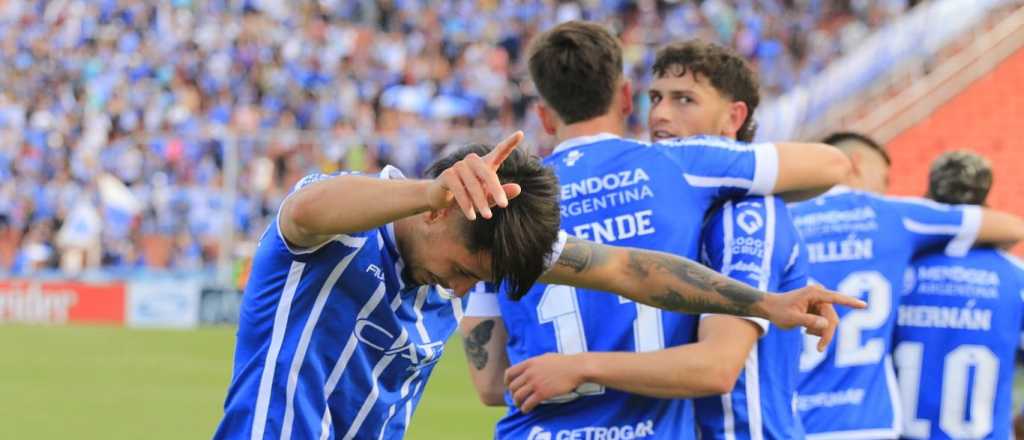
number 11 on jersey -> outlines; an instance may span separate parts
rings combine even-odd
[[[558,285],[548,285],[537,307],[538,321],[542,324],[553,323],[558,352],[562,354],[575,354],[588,351],[583,322],[575,288],[570,286]],[[633,303],[636,308],[636,318],[633,322],[635,350],[639,352],[658,350],[664,348],[664,337],[662,328],[661,310],[620,297],[620,304]],[[543,403],[564,403],[586,395],[598,395],[604,393],[604,386],[593,383],[583,383],[574,392],[552,398]]]

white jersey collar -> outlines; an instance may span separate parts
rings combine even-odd
[[[576,137],[567,139],[558,144],[553,151],[553,153],[557,153],[584,145],[606,140],[622,138],[620,136],[605,132],[604,132],[593,135]]]

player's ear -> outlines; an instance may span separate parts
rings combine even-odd
[[[625,118],[632,114],[633,110],[633,94],[631,81],[627,79],[623,79],[619,90],[621,102],[620,107],[621,115]]]
[[[536,102],[535,109],[536,113],[541,123],[543,128],[548,135],[555,135],[557,130],[558,120],[553,110],[545,104],[541,99]]]
[[[725,126],[727,133],[723,133],[732,138],[736,138],[739,133],[739,131],[749,114],[749,109],[744,101],[732,101],[729,106],[729,110],[727,116],[728,119]]]
[[[848,152],[848,156],[850,160],[852,166],[851,167],[852,172],[851,173],[855,178],[860,179],[861,175],[862,175],[863,165],[862,166],[863,157],[861,153],[855,149]]]
[[[436,210],[431,210],[427,211],[422,214],[424,222],[429,225],[437,222],[442,221],[447,218],[453,208],[451,206]]]

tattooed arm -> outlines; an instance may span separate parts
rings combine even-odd
[[[692,313],[715,313],[761,317],[769,320],[783,328],[806,326],[809,333],[822,336],[819,348],[823,350],[831,338],[838,320],[832,303],[861,308],[866,305],[861,301],[816,287],[810,286],[781,295],[769,295],[717,273],[693,261],[665,253],[630,248],[606,246],[570,237],[555,265],[539,280],[546,283],[561,284],[613,292],[638,302],[667,310]]]
[[[460,332],[463,338],[463,343],[470,375],[474,386],[482,403],[488,406],[505,406],[504,397],[505,388],[504,375],[509,363],[505,349],[506,332],[502,319],[498,317],[477,317],[465,316],[460,323]]]

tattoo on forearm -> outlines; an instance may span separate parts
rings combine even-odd
[[[651,294],[651,299],[657,306],[664,309],[737,314],[751,314],[751,307],[763,298],[762,293],[746,285],[720,275],[693,261],[664,254],[630,250],[628,268],[635,276],[646,278],[658,273],[667,273],[684,285],[680,288],[666,287],[664,292]],[[706,297],[689,297],[681,293],[687,289],[717,293],[723,301],[718,302]]]
[[[470,331],[468,336],[464,337],[464,347],[467,357],[477,370],[481,370],[485,368],[489,360],[489,356],[485,346],[491,340],[495,323],[494,319],[482,321]]]
[[[583,272],[598,265],[603,264],[607,259],[606,251],[600,245],[570,237],[567,242],[556,264],[568,267],[572,269],[577,273]]]

